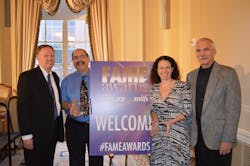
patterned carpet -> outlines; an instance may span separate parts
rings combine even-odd
[[[56,149],[54,160],[54,166],[69,166],[68,159],[69,156],[66,144],[65,142],[61,143],[58,143]],[[128,166],[149,166],[148,160],[148,156],[146,155],[128,155],[127,160],[128,160],[127,163]],[[125,159],[126,159],[125,155],[116,155],[118,156],[114,156],[112,160],[112,166],[125,166]],[[109,164],[110,160],[108,156],[104,156],[104,166],[109,166]],[[86,164],[86,166],[88,166],[88,161],[87,152],[85,158],[87,159]]]
[[[58,143],[56,149],[54,160],[54,166],[69,166],[69,157],[68,150],[65,142],[61,143]],[[149,166],[149,159],[147,155],[128,155],[127,158],[127,166]],[[12,157],[12,166],[20,166],[20,163],[24,160],[22,148],[16,151],[16,152]],[[112,162],[111,166],[125,166],[125,162],[126,158],[125,155],[116,155],[118,156],[114,156],[111,162]],[[109,166],[110,160],[108,156],[104,156],[104,166]],[[8,158],[5,158],[0,164],[2,166],[8,166]],[[86,165],[86,166],[90,166],[88,164],[88,158],[86,153],[86,160],[87,158]],[[191,165],[194,166],[194,163],[191,159],[192,163]]]
[[[68,150],[65,142],[61,143],[57,143],[55,155],[54,160],[54,166],[69,166],[69,155]],[[146,155],[128,155],[127,160],[127,166],[149,166],[148,160],[148,156]],[[24,159],[23,155],[23,151],[24,150],[20,149],[16,151],[16,152],[12,157],[12,166],[20,166],[20,164]],[[125,166],[125,162],[126,158],[125,155],[115,155],[112,160],[112,166]],[[104,156],[104,166],[109,166],[110,160],[108,156]],[[1,166],[8,166],[8,157],[1,162],[0,163]],[[87,161],[86,162],[86,166],[90,166],[88,164],[88,157],[86,156]]]

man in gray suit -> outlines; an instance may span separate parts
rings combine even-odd
[[[195,147],[195,156],[196,166],[230,166],[232,157],[232,149],[236,144],[236,139],[241,107],[241,94],[239,81],[236,73],[234,69],[230,67],[218,64],[214,59],[216,52],[215,44],[210,38],[201,38],[196,43],[196,54],[201,67],[191,72],[187,75],[187,82],[192,91],[192,105],[193,113],[191,133],[191,146]]]

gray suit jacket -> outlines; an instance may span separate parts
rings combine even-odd
[[[236,73],[233,68],[221,65],[215,62],[210,75],[205,93],[203,106],[202,110],[201,121],[201,127],[202,133],[206,146],[210,149],[214,150],[218,150],[220,145],[220,141],[225,141],[233,143],[234,146],[236,142],[237,131],[239,120],[241,108],[241,93],[239,81]],[[192,104],[193,114],[191,130],[191,146],[195,146],[197,142],[197,136],[196,109],[195,111],[196,103],[196,84],[199,68],[187,74],[187,82],[192,91]]]

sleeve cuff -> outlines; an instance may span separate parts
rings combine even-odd
[[[31,134],[27,135],[23,135],[22,137],[22,140],[27,140],[33,138],[33,135]]]

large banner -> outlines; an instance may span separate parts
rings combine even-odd
[[[91,62],[90,83],[91,112],[90,121],[90,155],[124,154],[146,154],[150,152],[150,142],[151,142],[149,133],[151,120],[150,117],[149,88],[150,86],[149,79],[152,63],[150,62]]]

